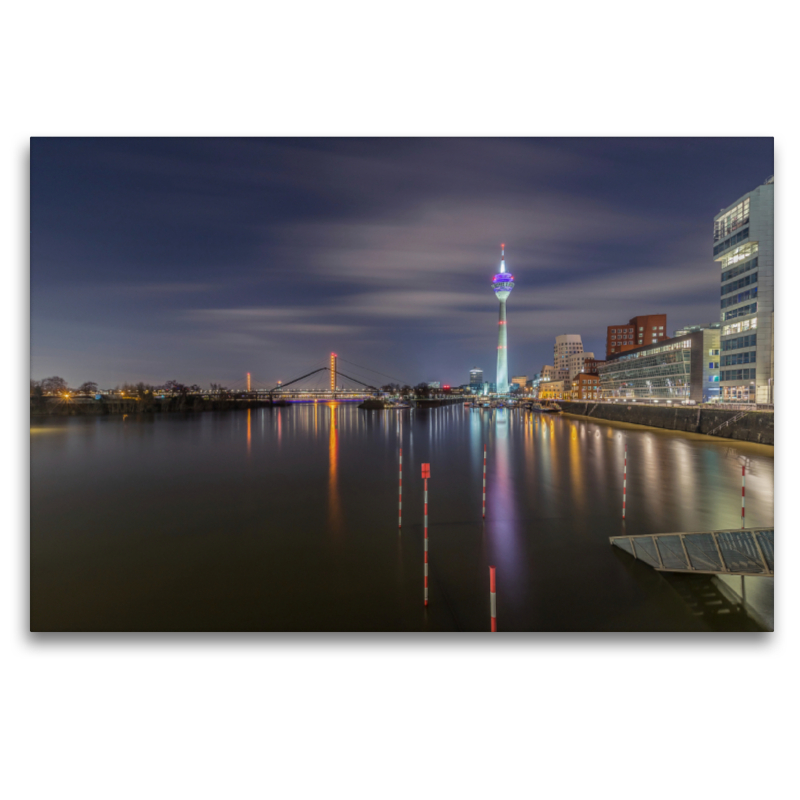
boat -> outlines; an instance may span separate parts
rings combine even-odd
[[[562,409],[555,403],[551,405],[547,406],[542,406],[539,410],[546,413],[562,413]]]

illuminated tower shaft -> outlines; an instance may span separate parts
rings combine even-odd
[[[337,354],[331,352],[330,361],[330,391],[335,393],[336,387],[337,361]]]
[[[507,394],[509,389],[507,353],[508,349],[507,330],[507,312],[506,299],[500,300],[498,331],[497,368],[496,386],[498,394]]]
[[[501,268],[499,273],[494,276],[492,287],[500,303],[498,333],[496,390],[498,394],[507,394],[509,390],[508,375],[508,359],[507,318],[506,301],[514,286],[513,276],[506,271],[504,260],[504,244],[501,244]]]

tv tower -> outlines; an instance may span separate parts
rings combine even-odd
[[[513,276],[506,271],[504,259],[504,244],[501,244],[501,259],[500,272],[493,277],[492,287],[500,303],[497,357],[497,368],[496,389],[498,395],[507,394],[509,390],[508,369],[507,322],[506,301],[514,286]]]

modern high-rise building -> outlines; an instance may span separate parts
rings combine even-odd
[[[768,403],[772,401],[773,373],[772,369],[774,293],[774,175],[762,185],[741,197],[714,217],[714,240],[713,255],[721,269],[721,288],[720,399],[724,401]]]
[[[557,380],[570,380],[569,360],[571,356],[584,352],[581,336],[576,334],[558,335],[555,340],[554,353],[554,364]]]
[[[606,357],[646,345],[657,343],[667,338],[667,319],[666,314],[658,314],[654,315],[641,315],[630,319],[627,324],[610,326],[607,329]]]
[[[604,399],[614,399],[619,398],[678,401],[691,400],[698,403],[713,401],[719,398],[720,365],[719,361],[720,329],[705,328],[681,337],[648,344],[623,353],[614,354],[604,363],[598,365],[601,392]]]
[[[500,272],[495,275],[492,282],[492,287],[500,303],[497,357],[497,380],[496,385],[498,394],[507,394],[509,390],[508,371],[508,359],[507,324],[506,303],[507,299],[514,287],[513,276],[506,271],[504,259],[504,244],[501,244],[501,257]]]
[[[709,323],[696,325],[686,326],[683,328],[676,330],[673,334],[673,338],[681,337],[697,331],[708,329],[713,329],[717,330],[721,328],[721,323],[717,322]]]
[[[470,386],[482,387],[483,381],[483,369],[474,368],[470,370],[470,380],[469,382]]]
[[[586,362],[594,360],[594,352],[581,351],[570,355],[568,358],[569,380],[573,380],[580,373],[588,371],[586,367]]]

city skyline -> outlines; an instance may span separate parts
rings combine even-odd
[[[667,313],[671,330],[716,319],[720,276],[710,253],[713,234],[709,221],[725,206],[773,174],[772,139],[32,139],[31,166],[31,370],[35,380],[57,373],[75,384],[88,379],[109,386],[128,381],[234,382],[248,372],[259,382],[291,378],[335,352],[411,383],[437,380],[459,386],[474,365],[492,374],[497,310],[485,304],[486,266],[495,262],[498,243],[513,247],[515,268],[527,277],[515,294],[509,373],[532,375],[548,362],[555,334],[580,333],[588,351],[604,352],[607,325],[635,314]]]

